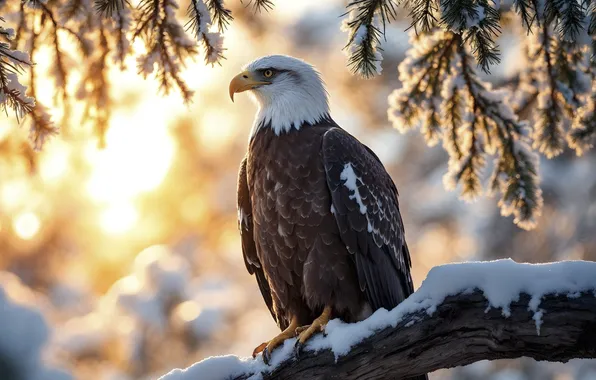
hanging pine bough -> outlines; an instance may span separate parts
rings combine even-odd
[[[495,157],[488,188],[500,196],[499,205],[503,215],[513,215],[515,223],[524,228],[532,228],[541,211],[542,199],[539,184],[537,151],[550,158],[559,154],[568,146],[579,155],[592,147],[596,134],[596,0],[412,0],[350,0],[341,27],[347,34],[347,63],[353,72],[367,78],[380,74],[382,67],[382,46],[387,24],[397,18],[400,4],[409,11],[412,47],[398,69],[402,87],[394,91],[389,100],[389,118],[400,131],[418,126],[430,146],[441,141],[450,157],[445,183],[448,188],[460,186],[464,199],[473,199],[482,193],[481,175],[490,158]],[[57,130],[44,106],[36,104],[35,70],[31,67],[40,44],[48,44],[52,49],[56,63],[52,72],[57,92],[54,102],[64,110],[63,119],[69,117],[69,98],[86,99],[85,120],[93,124],[102,143],[110,117],[110,84],[107,78],[107,67],[112,60],[124,68],[125,58],[132,54],[130,42],[140,38],[146,51],[137,57],[139,73],[144,76],[154,75],[165,94],[176,88],[188,103],[193,95],[180,73],[189,58],[202,54],[207,64],[219,63],[224,57],[223,33],[234,17],[222,0],[190,0],[185,21],[176,16],[179,0],[139,0],[135,8],[129,0],[27,0],[11,2],[0,0],[0,12],[16,22],[16,29],[7,28],[0,19],[0,108],[14,110],[19,119],[27,116],[31,123],[31,137],[36,149]],[[501,59],[496,40],[501,32],[501,15],[508,12],[516,14],[527,34],[522,47],[528,63],[517,76],[496,91],[479,73],[489,73],[491,66]],[[67,92],[70,56],[62,49],[64,37],[76,42],[83,64],[82,75],[75,94]],[[273,9],[272,0],[245,0],[244,4],[258,11]],[[28,67],[30,79],[28,91],[17,79]],[[26,46],[29,54],[22,53]]]
[[[489,188],[491,192],[500,194],[499,206],[504,216],[513,215],[515,224],[525,229],[533,229],[542,207],[542,195],[538,182],[538,157],[531,147],[550,159],[564,151],[565,141],[579,155],[592,146],[596,135],[596,120],[594,112],[596,101],[596,0],[514,0],[508,4],[483,0],[412,0],[407,3],[412,21],[411,48],[398,70],[402,86],[389,96],[389,118],[395,127],[402,131],[419,125],[428,145],[435,145],[440,139],[449,155],[449,168],[444,180],[446,188],[453,189],[460,184],[463,199],[473,199],[482,193],[481,174],[489,156],[495,157]],[[352,68],[366,77],[380,72],[379,42],[384,33],[385,22],[396,17],[390,1],[359,0],[350,2],[348,51]],[[497,90],[478,76],[477,67],[486,73],[500,60],[496,39],[500,33],[500,13],[510,10],[517,12],[528,35],[524,43],[528,66],[511,85]],[[376,20],[370,14],[381,15],[382,29],[375,24]],[[365,33],[371,28],[375,33]]]
[[[188,10],[186,25],[175,16],[179,6],[177,0],[141,0],[135,8],[129,0],[28,0],[7,2],[0,0],[0,12],[16,23],[16,28],[6,28],[4,19],[0,19],[0,106],[2,111],[13,110],[19,120],[25,117],[31,122],[30,139],[35,148],[40,149],[48,136],[56,133],[57,129],[45,107],[37,102],[36,71],[33,66],[40,46],[45,44],[51,47],[55,64],[51,73],[55,81],[56,96],[53,103],[64,112],[59,125],[66,126],[70,111],[70,99],[85,99],[85,110],[82,120],[92,124],[102,146],[111,116],[110,82],[107,77],[107,70],[112,61],[125,69],[125,59],[132,54],[131,41],[142,39],[146,52],[137,57],[139,73],[144,76],[154,74],[163,92],[168,93],[173,89],[178,89],[185,102],[190,102],[193,94],[180,75],[186,61],[199,53],[198,45],[204,46],[205,63],[218,63],[223,57],[223,41],[221,33],[232,19],[231,13],[224,5],[222,0],[192,0]],[[73,92],[69,93],[70,71],[69,62],[80,61],[82,75]],[[80,59],[75,59],[64,47],[66,38],[75,41]],[[29,78],[29,88],[20,85],[17,75],[24,74],[27,67]],[[272,5],[267,1],[257,1],[254,7],[267,9]]]

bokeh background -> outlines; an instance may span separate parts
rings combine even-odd
[[[0,318],[0,371],[13,379],[89,379],[108,380],[153,379],[175,367],[185,367],[208,356],[232,353],[247,357],[255,346],[268,339],[277,331],[254,280],[244,267],[236,221],[236,180],[238,164],[244,155],[255,108],[242,93],[233,104],[228,97],[228,82],[245,63],[264,54],[281,53],[302,57],[319,67],[331,95],[332,114],[338,123],[376,151],[396,182],[413,260],[413,277],[417,288],[431,267],[449,262],[513,257],[516,261],[537,262],[572,259],[596,260],[596,177],[594,152],[577,159],[571,151],[540,164],[545,207],[536,230],[528,232],[515,227],[510,219],[500,217],[495,199],[485,198],[467,204],[442,186],[448,156],[441,147],[428,148],[417,131],[403,135],[391,128],[387,118],[387,95],[399,85],[396,67],[408,49],[407,20],[390,24],[384,46],[383,76],[366,81],[350,74],[342,49],[347,37],[339,30],[345,3],[340,0],[277,1],[271,13],[258,13],[237,1],[228,2],[236,19],[225,34],[226,59],[221,66],[208,67],[199,59],[185,70],[184,77],[195,92],[194,102],[186,107],[178,94],[159,95],[157,82],[139,77],[134,58],[130,58],[124,71],[115,66],[110,72],[113,106],[105,147],[101,148],[90,126],[81,122],[83,105],[75,102],[69,123],[37,154],[25,148],[27,133],[11,115],[0,115]],[[514,360],[477,363],[468,367],[434,372],[430,379],[559,380],[596,380],[596,362],[582,359],[565,364]],[[502,64],[495,68],[491,80],[500,84],[523,67],[516,37],[505,29],[500,45],[504,48]],[[39,100],[48,105],[53,104],[52,60],[37,60]],[[72,62],[72,75],[77,76],[76,62]],[[55,115],[62,113],[59,107],[49,109]]]

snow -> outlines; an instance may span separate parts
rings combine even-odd
[[[203,34],[207,33],[209,26],[212,22],[209,10],[203,0],[197,0],[193,3],[197,18],[199,21],[196,32],[197,34],[197,39],[200,40]]]
[[[374,67],[374,71],[373,75],[380,75],[382,71],[382,65],[381,65],[383,58],[378,45],[378,41],[369,38],[368,31],[368,27],[375,27],[380,29],[380,24],[377,15],[375,15],[369,24],[355,22],[359,17],[360,13],[357,9],[353,9],[348,13],[348,17],[342,21],[341,30],[349,33],[348,44],[346,51],[347,56],[351,59],[361,53],[363,49],[367,49],[366,45],[370,44],[374,57],[372,60]],[[357,71],[361,75],[366,77],[367,73],[362,69]]]
[[[337,358],[348,353],[352,347],[380,330],[389,327],[394,327],[412,313],[425,312],[431,316],[446,297],[478,290],[483,293],[489,303],[486,312],[492,308],[500,309],[504,318],[510,317],[510,304],[519,300],[520,294],[525,293],[531,296],[528,309],[534,312],[534,317],[538,335],[542,324],[542,318],[547,311],[539,308],[542,298],[549,294],[569,295],[576,298],[579,292],[591,292],[596,295],[596,263],[584,261],[567,261],[545,264],[517,263],[510,259],[492,261],[449,264],[433,268],[417,291],[391,311],[380,309],[364,321],[352,324],[348,324],[336,319],[329,322],[325,330],[326,336],[316,335],[307,345],[306,349],[317,351],[330,349]],[[183,370],[177,369],[162,377],[161,380],[188,380],[200,378],[206,380],[228,378],[244,374],[251,375],[252,380],[260,378],[262,373],[269,372],[292,355],[295,339],[290,339],[280,348],[273,353],[271,365],[267,367],[259,356],[256,360],[231,356],[224,356],[208,358]],[[404,328],[414,325],[418,321],[410,319]]]
[[[13,302],[5,292],[4,284],[0,283],[0,332],[0,357],[4,363],[2,369],[10,368],[14,373],[9,374],[9,377],[31,380],[70,380],[71,376],[66,373],[56,369],[46,367],[42,359],[44,347],[50,335],[50,331],[41,311]]]
[[[353,43],[357,45],[361,45],[365,40],[367,37],[368,33],[366,25],[363,24],[359,26],[359,27],[356,31],[355,35],[354,36]]]
[[[137,59],[137,65],[139,70],[145,77],[150,74],[154,71],[155,64],[160,62],[159,50],[155,49],[145,55],[139,56]]]
[[[212,64],[217,62],[222,54],[224,49],[223,46],[223,35],[219,33],[215,32],[204,33],[205,38],[204,42],[209,48],[208,50],[209,52],[206,58],[207,63],[211,63]]]
[[[490,377],[491,380],[525,380],[526,378],[523,373],[515,369],[505,369],[500,372]]]
[[[184,294],[184,289],[190,278],[190,270],[188,262],[180,256],[172,253],[167,246],[161,245],[154,245],[144,250],[136,257],[134,265],[134,270],[137,277],[145,286],[143,287],[157,292],[160,297],[167,297],[172,296],[179,297]]]
[[[466,16],[466,27],[467,29],[471,29],[473,27],[478,27],[479,23],[485,19],[485,9],[483,6],[477,5],[475,7],[476,15],[472,15],[468,14]]]
[[[106,296],[102,301],[108,309],[115,307],[126,314],[133,316],[145,325],[151,326],[163,332],[167,322],[167,305],[178,303],[187,298],[186,287],[190,279],[190,270],[189,263],[182,257],[171,251],[168,247],[161,245],[154,245],[142,251],[136,258],[134,264],[134,273],[119,280],[111,287]]]
[[[58,333],[55,339],[55,345],[64,352],[71,354],[72,356],[90,354],[98,352],[103,345],[107,344],[112,337],[108,320],[98,313],[91,313],[82,317],[76,317],[69,320],[62,326],[58,329]]]
[[[10,40],[11,40],[14,38],[15,34],[15,32],[13,28],[8,28],[0,27],[0,35],[1,35]]]

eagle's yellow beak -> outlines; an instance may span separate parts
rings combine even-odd
[[[269,82],[255,80],[252,73],[248,71],[244,71],[233,78],[230,83],[229,88],[229,94],[232,101],[234,101],[234,94],[246,91],[261,85],[270,84]]]

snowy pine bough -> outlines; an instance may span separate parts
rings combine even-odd
[[[537,151],[549,158],[559,155],[567,146],[580,155],[593,146],[596,133],[596,0],[366,0],[350,0],[341,26],[347,35],[347,63],[353,72],[367,78],[381,73],[386,25],[397,18],[399,7],[406,9],[410,18],[411,48],[398,68],[401,86],[389,96],[389,120],[401,131],[418,126],[430,146],[442,142],[450,158],[444,185],[449,188],[459,187],[464,198],[473,199],[483,192],[482,177],[488,167],[492,170],[488,183],[489,192],[498,194],[502,215],[513,215],[516,225],[528,229],[534,226],[542,208]],[[14,110],[19,119],[27,115],[33,143],[38,150],[47,138],[58,131],[44,105],[37,103],[35,61],[41,44],[51,47],[55,64],[52,74],[56,90],[55,104],[65,111],[61,123],[65,127],[72,97],[85,101],[84,122],[92,124],[102,144],[111,114],[110,82],[106,73],[112,61],[124,68],[126,57],[136,54],[139,73],[144,76],[154,75],[164,93],[177,89],[186,103],[191,101],[193,93],[181,75],[186,62],[199,54],[208,65],[221,62],[225,50],[223,36],[234,15],[223,0],[189,0],[185,18],[180,14],[180,0],[33,0],[0,2],[0,50],[0,108]],[[518,25],[526,62],[516,75],[497,86],[488,82],[486,76],[492,65],[501,61],[498,40],[502,27]],[[64,48],[68,39],[76,44],[82,74],[76,90],[72,95],[66,85],[72,80],[70,62],[76,61]],[[275,3],[270,0],[252,0],[246,3],[258,11],[271,9]],[[131,48],[131,41],[143,41],[144,51],[135,53]],[[18,75],[29,74],[28,89],[21,85]],[[32,28],[38,22],[41,29]]]
[[[433,268],[417,291],[391,311],[380,309],[363,322],[347,324],[337,319],[328,322],[324,335],[318,335],[307,344],[306,352],[298,358],[294,357],[294,339],[286,341],[283,347],[274,352],[270,365],[264,364],[260,356],[255,359],[230,355],[208,358],[185,369],[174,369],[160,380],[282,379],[325,378],[324,374],[333,374],[334,378],[357,379],[361,369],[363,378],[390,378],[405,377],[486,359],[529,356],[542,360],[565,361],[573,357],[596,357],[596,263],[584,261],[568,261],[546,264],[517,263],[510,259],[487,262],[476,262],[449,264]],[[399,336],[408,342],[398,347],[385,347],[395,341],[399,342]],[[480,326],[486,326],[488,332],[476,333]],[[364,370],[353,362],[367,363]],[[375,373],[376,366],[386,367]],[[314,358],[327,355],[324,360]],[[374,377],[381,373],[387,377]]]

